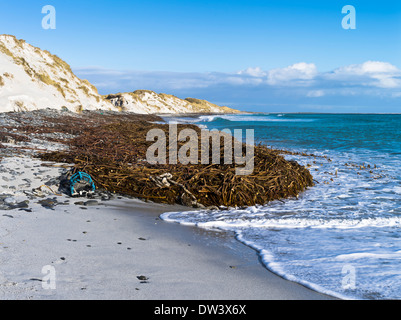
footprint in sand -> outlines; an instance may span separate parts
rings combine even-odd
[[[66,263],[66,259],[65,257],[61,257],[56,261],[51,263],[55,264],[59,264],[58,265]]]

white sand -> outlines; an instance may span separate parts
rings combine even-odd
[[[172,210],[186,210],[182,207],[145,203],[138,200],[125,199],[108,201],[103,205],[82,207],[73,204],[80,199],[70,199],[70,205],[56,205],[53,210],[44,208],[37,203],[39,199],[30,201],[31,212],[16,210],[0,211],[0,299],[183,299],[225,300],[230,299],[325,299],[329,298],[291,282],[283,280],[266,270],[259,262],[256,252],[235,240],[230,234],[203,230],[164,222],[158,218],[159,214]],[[0,185],[18,186],[23,190],[23,179],[29,176],[32,182],[28,191],[44,182],[46,176],[58,175],[58,168],[33,167],[37,164],[26,158],[12,160],[3,159],[3,168],[18,168],[18,174],[10,176],[4,171],[0,174]],[[0,187],[0,194],[13,192],[18,201],[25,199],[23,193]],[[48,281],[48,274],[41,271],[47,265],[55,273],[54,282]],[[1,180],[3,175],[16,180],[6,182]],[[142,284],[137,276],[144,276],[148,279]],[[61,203],[69,198],[54,196]],[[50,284],[55,284],[56,288],[46,288]],[[37,175],[32,174],[45,171]]]

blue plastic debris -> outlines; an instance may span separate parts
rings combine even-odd
[[[94,183],[90,175],[86,173],[82,172],[77,172],[77,173],[73,175],[70,179],[70,188],[71,196],[83,195],[85,193],[91,192],[95,192],[96,188]]]

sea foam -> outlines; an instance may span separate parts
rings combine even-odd
[[[267,144],[280,148],[286,148],[299,153],[305,152],[315,156],[285,155],[288,160],[295,160],[303,165],[308,166],[316,182],[315,186],[307,190],[297,198],[271,202],[264,206],[216,211],[197,211],[166,213],[161,216],[162,220],[206,228],[234,231],[239,241],[257,250],[265,267],[289,280],[298,282],[315,290],[341,298],[354,299],[401,299],[401,272],[398,267],[401,260],[401,159],[400,155],[401,143],[395,137],[401,135],[401,129],[398,125],[401,116],[367,115],[274,115],[233,115],[225,116],[232,124],[231,128],[257,124],[254,136]],[[218,116],[208,117],[201,123],[217,129],[227,124]],[[355,270],[355,289],[344,286],[345,270]],[[279,119],[294,120],[285,122],[271,121]]]

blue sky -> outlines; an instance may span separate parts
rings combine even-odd
[[[251,111],[284,112],[308,111],[341,112],[401,112],[401,1],[297,0],[230,0],[204,0],[108,1],[15,0],[1,3],[0,18],[1,33],[12,34],[34,45],[58,55],[69,63],[78,76],[86,78],[96,85],[102,94],[147,89],[174,94],[183,98],[191,96]],[[340,24],[344,16],[340,11],[344,5],[352,5],[356,8],[357,30],[344,30]],[[56,30],[45,30],[40,26],[44,15],[40,12],[44,5],[53,5],[56,9]]]

